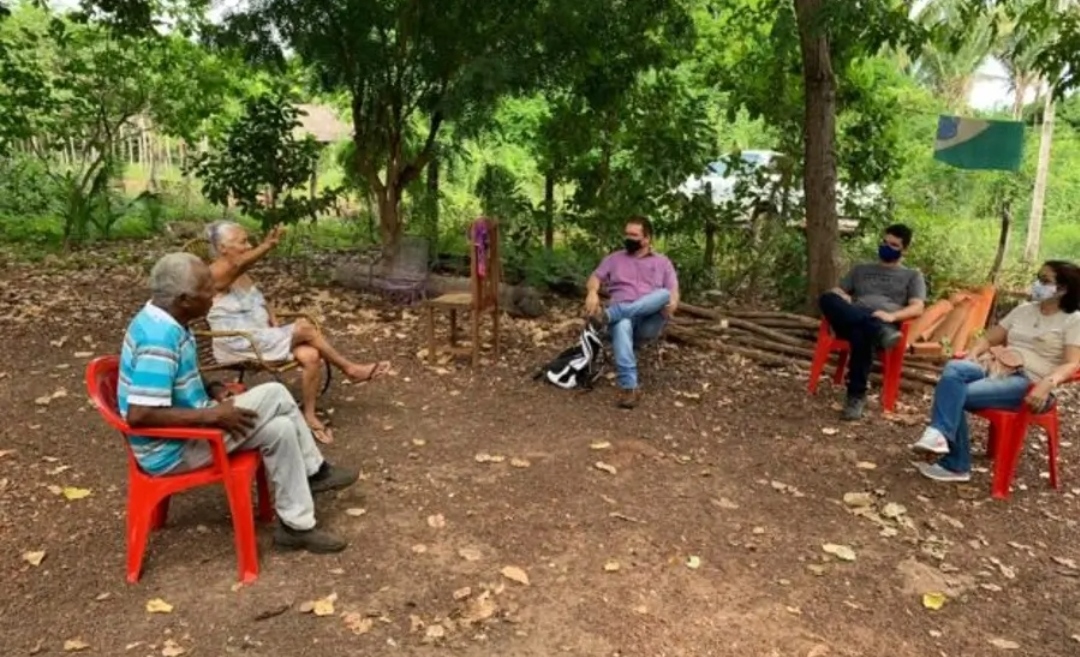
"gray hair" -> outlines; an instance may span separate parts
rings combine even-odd
[[[216,258],[220,255],[219,250],[221,243],[226,239],[229,234],[234,233],[238,230],[243,230],[242,226],[236,222],[222,220],[211,223],[207,228],[206,233],[211,257]]]
[[[186,294],[190,295],[194,293],[199,283],[199,270],[206,267],[202,260],[193,254],[180,252],[168,254],[159,259],[151,270],[149,282],[153,304],[163,307],[168,307],[180,296]]]

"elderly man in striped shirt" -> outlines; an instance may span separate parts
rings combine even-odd
[[[151,300],[129,324],[122,347],[118,393],[119,410],[132,427],[212,427],[225,430],[227,450],[259,449],[274,486],[275,507],[280,523],[274,534],[275,545],[318,553],[339,552],[347,546],[345,541],[316,527],[313,493],[345,488],[358,480],[359,472],[330,465],[322,456],[300,411],[287,389],[279,383],[266,383],[234,397],[219,383],[205,383],[198,370],[195,340],[186,325],[209,312],[215,290],[208,266],[190,253],[167,254],[155,264],[150,276]],[[139,465],[150,475],[175,474],[203,467],[213,460],[207,442],[132,437],[131,444]]]

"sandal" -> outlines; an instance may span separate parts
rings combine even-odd
[[[363,383],[370,382],[391,370],[391,363],[388,361],[380,361],[368,370],[368,374],[363,377],[351,378],[351,380],[357,383]]]
[[[309,423],[309,427],[315,440],[322,444],[328,445],[334,443],[334,436],[332,430],[324,424],[317,426],[311,426]]]

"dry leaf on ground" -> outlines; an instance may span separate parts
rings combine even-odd
[[[882,508],[881,515],[886,518],[894,520],[907,513],[907,509],[903,505],[896,503],[888,503]]]
[[[712,499],[711,502],[716,506],[723,509],[728,510],[735,510],[740,508],[740,505],[732,501],[725,497],[722,497],[718,499]]]
[[[936,611],[941,609],[947,600],[947,598],[943,593],[937,592],[927,592],[922,597],[922,603],[925,608]]]
[[[426,628],[423,642],[430,643],[445,638],[446,634],[445,628],[441,625],[435,624],[436,625],[431,625]]]
[[[349,508],[345,510],[345,514],[351,517],[358,517],[362,516],[366,514],[366,509],[354,507],[355,508]]]
[[[186,649],[181,646],[171,639],[167,639],[164,643],[161,653],[162,657],[178,657],[186,653]]]
[[[856,553],[850,546],[829,543],[822,546],[823,551],[843,561],[852,562],[856,560]]]
[[[528,575],[522,568],[515,566],[506,566],[501,571],[502,576],[515,582],[528,586],[530,582]]]
[[[616,572],[620,570],[621,566],[619,562],[615,560],[609,560],[604,564],[603,568],[605,572]]]
[[[611,443],[607,441],[597,441],[590,444],[590,449],[595,450],[605,450],[611,448]]]
[[[90,648],[89,644],[79,639],[69,639],[64,642],[63,647],[64,651],[69,652],[77,652],[86,650]]]
[[[994,638],[989,640],[989,643],[995,647],[1004,650],[1016,650],[1020,648],[1019,644],[1010,640],[999,638]]]
[[[872,494],[867,492],[849,492],[844,494],[843,499],[844,504],[854,508],[871,506],[873,504],[874,498]]]
[[[22,557],[26,562],[35,567],[40,566],[46,555],[46,551],[28,551],[23,553]]]
[[[71,501],[83,499],[91,495],[92,491],[89,489],[73,487],[68,486],[61,489],[61,493],[67,500]]]
[[[147,613],[163,613],[165,614],[173,612],[173,606],[159,597],[148,601],[145,606]]]
[[[594,464],[594,468],[601,470],[613,475],[617,474],[617,469],[613,466],[601,461],[599,461]]]
[[[478,596],[467,601],[461,616],[461,621],[466,624],[470,624],[482,621],[492,617],[497,612],[497,607],[490,591],[484,591]]]
[[[300,613],[312,613],[317,616],[328,616],[334,614],[334,604],[337,599],[337,593],[332,593],[329,595],[320,599],[304,602],[300,604],[299,609]]]
[[[358,612],[350,612],[343,615],[343,621],[347,628],[351,630],[356,635],[362,635],[368,633],[373,627],[375,620]]]
[[[458,550],[458,554],[467,561],[473,562],[478,561],[482,558],[482,554],[480,550],[474,547],[463,547]]]

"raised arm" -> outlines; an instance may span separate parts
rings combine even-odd
[[[284,229],[280,226],[275,226],[259,245],[244,252],[233,256],[217,258],[210,266],[211,271],[216,291],[221,292],[229,289],[235,280],[243,274],[277,245],[284,233]]]

